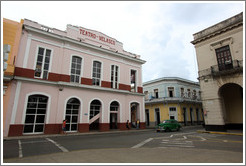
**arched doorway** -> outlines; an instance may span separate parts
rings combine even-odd
[[[25,120],[23,133],[27,133],[34,134],[43,133],[44,131],[45,120],[47,107],[48,101],[48,97],[41,95],[32,95],[28,97],[28,101],[27,105],[26,112]]]
[[[118,127],[117,125],[119,117],[118,112],[119,114],[119,103],[117,101],[113,101],[110,105],[110,129],[117,129]]]
[[[140,120],[139,109],[139,104],[135,102],[134,102],[132,103],[131,104],[131,126],[132,128],[136,128],[137,126],[137,120]]]
[[[242,129],[243,127],[243,89],[240,85],[232,83],[230,83],[223,85],[219,90],[219,95],[221,100],[222,108],[224,116],[224,119],[226,126],[227,129]]]
[[[72,98],[68,100],[66,107],[66,114],[65,119],[67,120],[66,127],[66,131],[77,131],[78,127],[78,119],[79,115],[80,101],[76,98]]]
[[[91,130],[99,130],[99,123],[101,108],[101,102],[98,100],[93,100],[90,105],[90,116],[89,125],[90,123],[89,128]]]

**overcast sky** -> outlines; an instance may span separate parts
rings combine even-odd
[[[244,11],[245,1],[221,1],[215,2],[211,1],[205,2],[200,1],[182,2],[165,1],[161,2],[141,1],[137,2],[125,1],[107,1],[93,2],[77,1],[72,2],[60,1],[56,1],[52,2],[48,1],[33,2],[29,1],[24,2],[18,1],[1,1],[1,17],[13,20],[18,22],[22,19],[26,18],[47,26],[65,31],[67,24],[80,26],[101,32],[123,43],[124,50],[140,55],[146,62],[143,66],[143,82],[163,77],[180,77],[194,81],[198,81],[198,70],[195,50],[194,46],[190,43],[193,39],[193,34]]]

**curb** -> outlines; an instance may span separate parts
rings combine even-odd
[[[203,133],[216,134],[230,135],[234,135],[243,136],[243,133],[233,133],[223,132],[209,131],[205,131],[197,130],[198,133]]]
[[[25,139],[39,138],[56,137],[63,137],[72,136],[93,135],[108,134],[121,133],[125,133],[129,132],[127,133],[136,132],[143,132],[153,130],[151,129],[132,129],[130,130],[122,130],[114,131],[94,132],[77,133],[67,133],[66,135],[64,134],[65,135],[59,134],[52,134],[48,135],[50,134],[45,135],[47,134],[33,135],[20,136],[12,137],[4,137],[3,140],[4,141],[10,140]]]

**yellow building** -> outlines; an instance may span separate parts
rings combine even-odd
[[[180,78],[174,77],[166,77],[146,82],[143,84],[143,88],[145,95],[145,107],[146,127],[154,127],[160,123],[164,120],[169,119],[174,119],[178,121],[184,125],[194,125],[203,123],[203,113],[202,104],[200,96],[201,93],[199,83]]]
[[[23,20],[20,21],[20,23],[7,19],[3,18],[3,48],[5,44],[10,46],[10,51],[8,55],[7,66],[6,70],[5,71],[1,71],[4,73],[3,78],[3,129],[5,129],[5,123],[7,111],[7,108],[8,104],[5,104],[9,102],[11,85],[11,81],[13,78],[15,67],[14,69],[16,58],[18,54],[20,40],[22,29]]]

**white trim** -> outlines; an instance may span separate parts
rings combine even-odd
[[[66,98],[64,102],[64,107],[63,111],[64,109],[63,115],[63,119],[65,119],[66,115],[66,107],[68,100],[73,99],[71,98],[75,98],[79,100],[80,101],[80,105],[79,114],[78,112],[79,116],[78,114],[79,120],[76,122],[81,123],[82,123],[82,117],[83,111],[82,113],[83,109],[82,110],[83,106],[83,101],[77,96],[70,96]]]
[[[167,97],[174,98],[176,97],[175,92],[175,87],[173,86],[168,86],[166,87],[167,91]],[[169,88],[173,88],[173,97],[170,97],[169,90]]]
[[[31,92],[27,94],[26,94],[24,106],[22,118],[22,124],[25,124],[26,111],[27,107],[28,100],[29,96],[34,95],[42,95],[48,97],[48,99],[46,113],[44,124],[45,126],[45,124],[49,124],[50,111],[51,99],[52,99],[50,95],[46,93],[42,92],[34,91],[32,92]]]
[[[178,120],[178,114],[177,107],[171,106],[169,108],[168,106],[169,114],[169,120],[171,115],[172,117],[173,115],[174,114],[170,114],[170,108],[175,108],[175,115],[174,113],[175,118],[173,119]]]
[[[118,74],[117,78],[118,78],[117,84],[117,88],[112,88],[115,89],[119,89],[120,75],[120,68],[118,64],[112,63],[110,65],[110,71],[109,69],[110,75],[110,84],[112,80],[111,79],[112,70],[112,66],[114,66],[114,72],[113,83],[113,87],[115,87],[115,72],[116,70],[115,69],[117,65],[118,69]]]
[[[91,71],[92,86],[97,86],[101,87],[101,83],[103,79],[103,62],[99,60],[95,59],[93,59],[92,62],[92,71],[91,69],[92,73]],[[101,69],[100,76],[100,80],[99,85],[93,85],[93,74],[94,62],[98,62],[101,63],[101,68],[100,71]]]
[[[128,94],[136,96],[144,96],[143,94],[139,93],[135,93],[124,90],[115,89],[111,88],[106,88],[99,86],[95,86],[80,84],[73,84],[69,82],[70,83],[66,82],[61,82],[63,81],[55,82],[46,80],[36,79],[27,78],[23,77],[15,76],[15,78],[16,80],[27,81],[38,83],[54,85],[58,85],[57,86],[61,85],[69,87],[78,88],[83,88],[93,90],[99,90],[103,91],[119,93]]]
[[[19,81],[17,81],[17,83],[15,95],[14,102],[15,100],[14,105],[12,111],[11,120],[10,124],[15,124],[17,110],[19,99],[20,94],[21,86],[22,83]]]
[[[141,105],[139,101],[133,100],[134,101],[130,101],[129,106],[129,122],[133,122],[131,120],[131,104],[133,103],[137,103],[139,108],[137,108],[136,113],[136,118],[140,120],[141,123],[141,113],[140,115],[141,111]],[[139,112],[139,117],[138,115]]]
[[[70,58],[70,62],[69,65],[70,63],[69,68],[69,76],[71,76],[71,69],[72,59],[73,57],[77,57],[81,58],[82,62],[81,60],[81,65],[80,74],[79,85],[81,82],[81,77],[83,77],[83,71],[84,61],[84,57],[81,55],[75,54],[71,54]],[[74,81],[73,83],[75,83]],[[71,83],[71,80],[70,81]]]
[[[122,113],[121,109],[122,111],[121,104],[117,99],[114,99],[110,101],[108,107],[109,112],[108,110],[109,113],[108,114],[109,125],[110,123],[110,113],[111,113],[110,109],[111,103],[115,101],[118,102],[119,105],[117,115],[117,119],[118,117],[120,118],[118,119],[117,120],[117,123],[120,123],[122,120],[121,121],[122,117],[121,113],[122,115],[121,111]]]
[[[27,64],[29,56],[30,48],[32,37],[31,33],[30,35],[29,33],[28,36],[27,43],[24,56],[23,65],[23,67],[26,68],[27,66]]]
[[[104,104],[101,99],[97,98],[95,98],[91,99],[88,103],[88,124],[90,120],[90,110],[91,102],[95,100],[97,100],[101,102],[101,108],[100,112],[101,116],[100,119],[101,117],[101,122],[100,121],[99,119],[99,123],[102,123],[103,123],[103,119],[104,115],[103,116],[104,112]]]
[[[48,73],[47,78],[48,81],[49,74],[51,71],[52,66],[53,52],[54,51],[53,48],[45,47],[47,46],[37,45],[35,58],[36,60],[34,60],[34,64],[33,66],[34,68],[33,69],[35,74],[35,72],[37,64],[37,60],[38,54],[39,48],[43,48],[44,50],[43,60],[42,62],[41,75],[40,77],[36,77],[34,74],[34,78],[43,78],[44,68],[45,61],[47,48],[49,50],[51,50],[49,65]]]
[[[129,74],[130,80],[129,84],[130,84],[131,87],[131,72],[132,70],[135,71],[135,93],[138,93],[138,71],[139,70],[135,69],[130,68]]]

